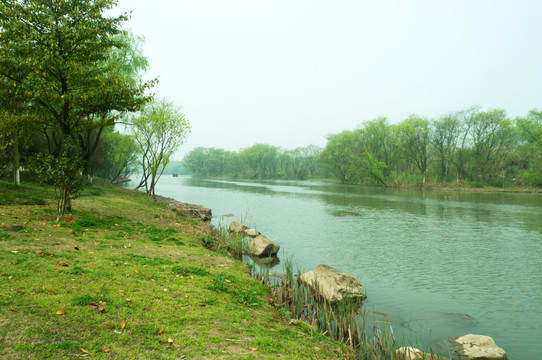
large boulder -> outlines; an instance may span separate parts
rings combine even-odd
[[[322,295],[328,302],[337,303],[346,299],[350,299],[356,302],[361,301],[367,297],[362,294],[363,286],[356,278],[350,274],[342,272],[326,265],[318,265],[315,270],[300,275],[300,281],[311,287],[315,291]]]
[[[395,355],[395,360],[447,360],[446,358],[436,355],[425,353],[417,348],[409,347],[404,346],[396,350]]]
[[[244,233],[245,230],[248,229],[248,226],[236,221],[232,221],[229,226],[229,230],[230,232],[239,233]]]
[[[489,336],[469,334],[455,339],[455,343],[459,344],[457,351],[457,355],[462,359],[491,360],[503,360],[507,359],[505,351],[496,345],[495,341]]]
[[[258,257],[271,257],[276,255],[280,249],[280,245],[270,240],[262,235],[258,235],[250,241],[246,249],[245,250],[246,254]]]

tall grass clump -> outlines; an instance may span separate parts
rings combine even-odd
[[[228,225],[221,220],[219,224],[215,228],[217,236],[221,240],[215,243],[215,250],[221,253],[223,253],[239,260],[243,260],[244,249],[248,246],[249,239],[241,234],[232,232],[229,231]]]
[[[392,326],[370,321],[360,301],[349,298],[337,303],[331,303],[311,287],[299,280],[299,275],[303,273],[300,268],[296,267],[297,272],[294,272],[294,265],[290,256],[283,262],[284,270],[283,274],[271,274],[267,268],[259,268],[253,272],[253,276],[271,290],[271,302],[285,318],[293,322],[300,320],[305,322],[333,340],[343,342],[353,349],[358,359],[395,359],[395,350],[404,345],[405,341],[397,341]]]

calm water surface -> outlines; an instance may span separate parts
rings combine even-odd
[[[470,333],[489,335],[506,350],[510,359],[542,359],[542,195],[502,193],[473,193],[426,191],[412,191],[341,185],[318,182],[269,181],[261,182],[220,181],[163,176],[157,187],[157,193],[190,203],[200,204],[213,210],[213,222],[225,224],[234,219],[255,227],[268,237],[281,245],[280,258],[290,256],[305,270],[311,270],[319,264],[326,264],[352,274],[362,282],[368,298],[364,305],[389,315],[389,320],[411,338],[416,337],[422,346],[445,337],[455,337]],[[360,216],[336,216],[342,212],[356,213]],[[233,218],[223,215],[234,214]]]

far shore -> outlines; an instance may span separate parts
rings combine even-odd
[[[542,194],[542,188],[522,187],[503,187],[505,188],[497,187],[461,187],[441,185],[433,185],[429,184],[421,187],[419,186],[401,185],[389,186],[387,188],[394,189],[417,190],[423,190],[457,192],[464,192],[489,193],[493,192],[498,193],[519,193]],[[309,179],[305,180],[285,179],[248,179],[238,178],[216,177],[204,177],[201,179],[236,181],[273,181],[277,180],[294,181],[319,181],[337,184],[342,184],[338,179]],[[345,184],[343,185],[356,186],[372,186],[385,188],[384,186],[376,184],[359,184]]]

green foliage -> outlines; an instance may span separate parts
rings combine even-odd
[[[221,177],[263,179],[306,179],[315,177],[320,169],[318,158],[321,149],[314,145],[297,148],[293,150],[283,150],[271,145],[258,144],[237,152],[232,152],[221,149],[199,147],[193,150],[184,157],[182,164],[183,168],[191,172],[194,177]]]
[[[115,17],[106,17],[105,13],[116,3],[112,0],[94,1],[72,0],[57,2],[43,0],[29,1],[4,1],[0,3],[0,74],[4,77],[1,83],[4,96],[9,97],[13,103],[29,103],[28,111],[36,115],[35,121],[57,128],[64,135],[75,134],[88,126],[89,116],[106,113],[110,111],[128,111],[135,110],[147,101],[143,93],[152,83],[135,83],[131,78],[127,77],[122,64],[117,61],[110,61],[114,51],[128,46],[119,36],[121,33],[120,26],[129,17],[125,14]]]
[[[139,148],[141,156],[140,161],[142,168],[142,177],[138,188],[144,187],[148,197],[155,198],[155,186],[170,160],[171,155],[184,143],[190,131],[190,124],[178,107],[166,100],[162,100],[148,104],[143,110],[139,116],[135,116],[130,119],[133,139]]]
[[[102,135],[98,146],[96,150],[88,164],[88,172],[107,180],[114,184],[130,177],[136,169],[138,163],[139,149],[131,136],[112,131],[106,131]]]
[[[57,205],[57,222],[61,219],[66,211],[71,211],[71,201],[83,187],[83,179],[81,175],[82,164],[78,148],[68,137],[63,144],[62,153],[60,157],[56,158],[51,155],[38,154],[33,157],[30,162],[30,167],[37,175],[40,181],[54,186]]]
[[[344,131],[340,133],[328,136],[328,142],[325,148],[321,153],[320,158],[325,167],[339,178],[342,183],[356,183],[359,181],[360,175],[355,163],[358,161],[356,150],[358,137],[356,133],[352,131]]]

